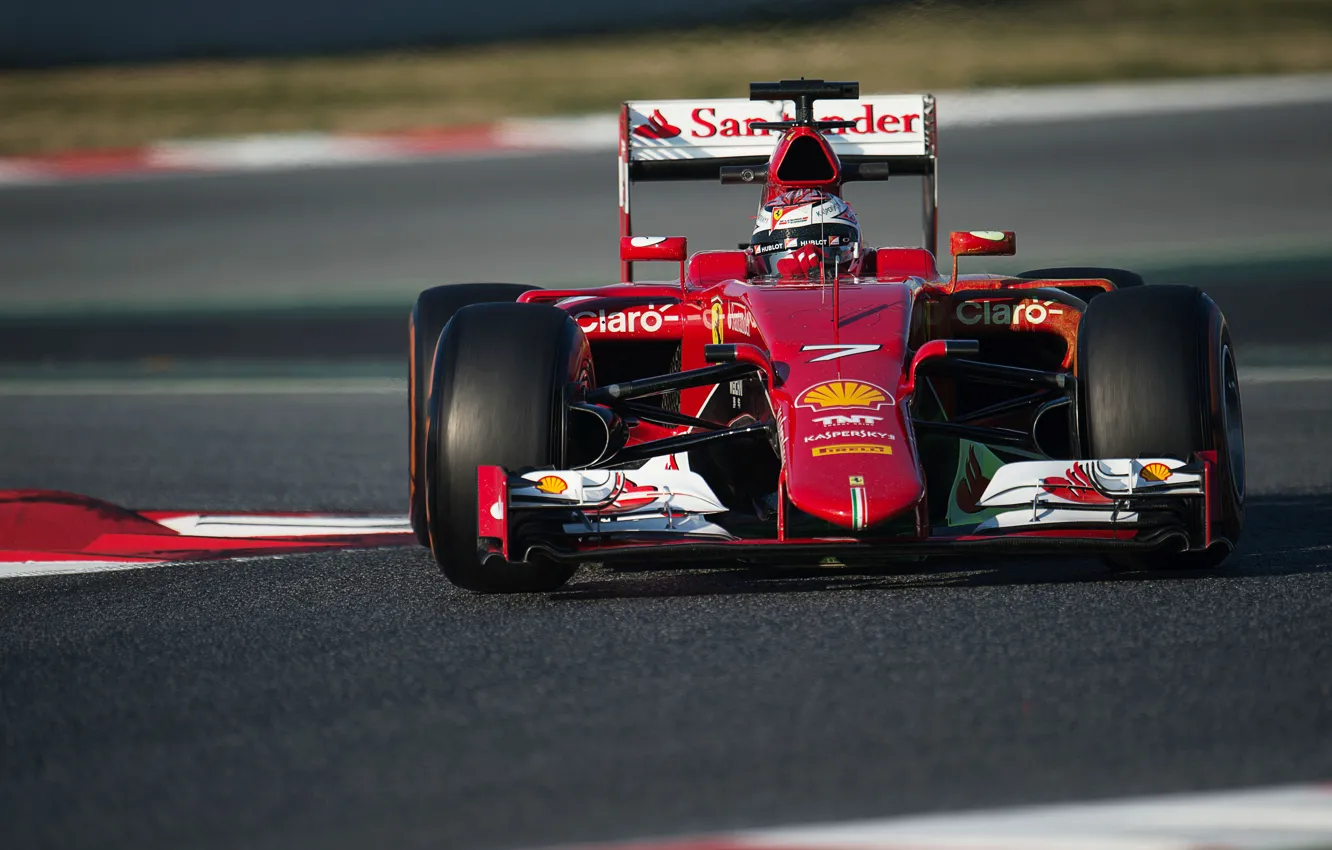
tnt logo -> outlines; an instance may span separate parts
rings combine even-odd
[[[814,421],[825,427],[858,426],[867,426],[883,420],[884,417],[856,414],[847,415],[832,415],[820,417],[814,417]]]

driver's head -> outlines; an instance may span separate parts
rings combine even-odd
[[[818,279],[846,273],[860,253],[861,237],[856,216],[848,204],[839,197],[823,191],[804,189],[783,192],[760,207],[750,245],[757,275],[801,279]]]

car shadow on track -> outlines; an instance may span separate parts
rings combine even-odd
[[[1251,498],[1247,511],[1245,536],[1240,548],[1222,567],[1214,570],[1140,571],[1114,571],[1097,559],[1055,557],[996,559],[938,558],[869,569],[791,567],[787,568],[758,568],[742,566],[702,567],[675,571],[586,568],[569,586],[549,596],[556,601],[844,591],[877,591],[951,587],[964,588],[1022,585],[1160,581],[1192,581],[1225,578],[1262,577],[1332,572],[1332,495],[1291,495]]]

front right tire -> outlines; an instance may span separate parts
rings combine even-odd
[[[1204,568],[1218,565],[1238,542],[1243,523],[1245,495],[1245,459],[1242,413],[1233,347],[1225,319],[1217,305],[1196,287],[1156,285],[1112,291],[1095,298],[1087,307],[1078,335],[1078,374],[1082,391],[1084,458],[1170,457],[1188,461],[1196,452],[1216,451],[1219,482],[1215,484],[1221,521],[1214,526],[1221,539],[1205,551],[1150,553],[1112,558],[1112,565],[1127,568]]]

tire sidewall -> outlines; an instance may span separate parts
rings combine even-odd
[[[1220,479],[1217,494],[1221,501],[1222,513],[1221,525],[1223,534],[1234,545],[1238,543],[1243,526],[1246,495],[1246,457],[1243,440],[1243,425],[1237,374],[1227,374],[1234,369],[1234,348],[1223,312],[1208,296],[1202,295],[1209,310],[1208,331],[1202,366],[1208,376],[1209,401],[1206,422],[1212,446],[1217,454],[1217,468]],[[1227,380],[1236,378],[1235,387],[1228,389],[1235,394],[1235,403],[1239,406],[1237,423],[1231,422],[1236,413],[1227,409]],[[1234,433],[1230,427],[1233,423],[1237,427],[1239,440],[1238,456],[1234,450]],[[1228,370],[1227,357],[1231,361]]]
[[[1234,433],[1227,429],[1226,361],[1234,362],[1234,350],[1222,312],[1208,296],[1193,287],[1155,286],[1105,293],[1089,305],[1079,333],[1078,371],[1082,383],[1083,457],[1141,457],[1159,453],[1190,461],[1194,452],[1215,451],[1219,478],[1212,493],[1219,502],[1219,515],[1213,526],[1232,546],[1238,542],[1243,523],[1244,489],[1242,414],[1238,406],[1238,385],[1234,386],[1236,410],[1239,419],[1237,452],[1232,451]],[[1132,376],[1143,385],[1132,394],[1123,391]]]
[[[524,293],[539,288],[534,286],[509,283],[462,283],[432,287],[419,294],[409,318],[409,515],[414,533],[422,546],[430,547],[425,498],[425,467],[426,425],[431,379],[438,341],[444,328],[456,312],[466,306],[479,303],[513,302]]]
[[[491,304],[461,308],[445,328],[437,346],[430,395],[425,458],[426,504],[432,551],[444,574],[457,586],[480,591],[528,591],[553,589],[567,581],[574,568],[547,563],[504,563],[495,558],[482,567],[476,545],[477,465],[500,465],[513,472],[525,468],[561,468],[564,460],[564,433],[568,402],[593,381],[591,353],[584,333],[566,312],[545,305]]]

